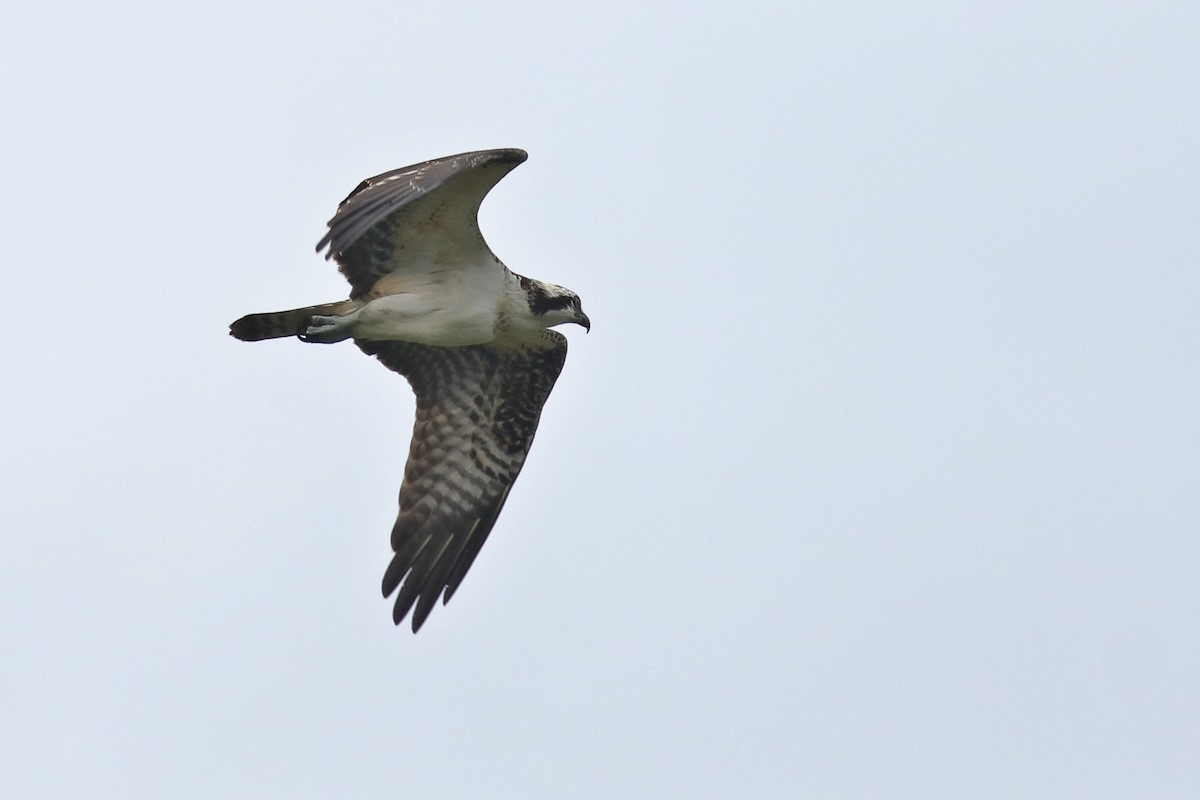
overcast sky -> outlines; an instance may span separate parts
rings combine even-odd
[[[1188,2],[825,3],[215,2],[23,3],[1,13],[0,209],[8,264],[0,409],[0,795],[9,798],[1095,798],[1200,797],[1200,327],[1200,9]],[[573,288],[593,321],[591,335],[570,327],[571,353],[508,506],[460,591],[413,637],[378,594],[414,410],[407,384],[348,344],[239,343],[225,333],[237,316],[344,298],[346,283],[313,249],[337,203],[363,177],[444,154],[519,146],[531,156],[490,194],[480,220],[491,247],[514,271]]]

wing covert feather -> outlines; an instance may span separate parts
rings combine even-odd
[[[341,204],[328,224],[329,230],[316,246],[318,251],[328,247],[327,258],[335,259],[352,288],[351,299],[367,294],[380,278],[401,270],[427,268],[429,264],[473,263],[492,255],[478,228],[477,212],[485,196],[505,174],[528,158],[520,149],[501,149],[458,154],[394,170],[363,180]]]

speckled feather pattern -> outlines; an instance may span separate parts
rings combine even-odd
[[[507,346],[498,343],[454,348],[433,347],[402,342],[358,342],[359,347],[408,379],[416,396],[416,418],[400,499],[400,511],[391,535],[395,554],[382,583],[385,597],[398,589],[392,617],[398,624],[413,608],[412,627],[417,631],[441,595],[448,601],[465,575],[490,532],[529,451],[544,404],[565,362],[567,343],[563,335],[548,330],[542,343]]]
[[[460,584],[491,531],[530,449],[543,407],[564,365],[567,339],[550,328],[567,322],[591,328],[578,296],[566,288],[513,274],[489,249],[478,228],[477,213],[482,200],[499,180],[528,156],[520,149],[497,149],[449,156],[367,178],[341,203],[317,249],[325,249],[351,285],[350,299],[292,310],[247,315],[231,324],[230,335],[249,341],[297,335],[304,342],[329,344],[349,339],[408,380],[416,396],[416,418],[392,536],[393,558],[382,579],[385,598],[394,595],[393,619],[398,624],[411,613],[412,629],[417,632],[441,596],[447,602]]]

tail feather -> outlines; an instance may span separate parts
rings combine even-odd
[[[261,313],[247,315],[230,324],[230,335],[242,341],[254,341],[299,335],[308,327],[310,318],[314,315],[341,315],[356,309],[359,304],[351,300],[336,302],[277,312]]]

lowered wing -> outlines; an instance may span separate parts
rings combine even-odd
[[[417,632],[440,596],[447,603],[463,579],[495,523],[529,452],[544,404],[565,362],[568,341],[560,334],[548,330],[539,345],[494,343],[448,349],[403,342],[357,341],[360,348],[409,380],[416,396],[416,419],[399,500],[400,510],[390,538],[395,555],[384,576],[382,587],[385,598],[398,590],[392,615],[398,625],[412,609],[412,629]]]

